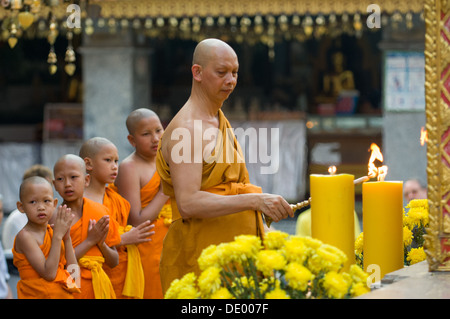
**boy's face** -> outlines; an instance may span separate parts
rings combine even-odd
[[[83,170],[80,164],[75,161],[67,160],[56,164],[54,170],[54,186],[56,190],[64,200],[66,202],[70,202],[75,201],[83,197],[85,187],[88,185],[89,180],[88,176]]]
[[[117,177],[118,171],[118,161],[119,161],[117,148],[112,144],[107,144],[102,146],[95,156],[87,161],[87,168],[90,173],[91,177],[96,179],[102,183],[113,183]]]
[[[51,184],[44,182],[46,183],[28,184],[26,185],[21,196],[21,200],[17,203],[17,207],[19,211],[26,214],[29,221],[38,224],[44,224],[48,222],[52,216],[57,204],[57,199],[54,198],[53,190]]]
[[[129,140],[133,147],[135,147],[137,152],[142,155],[148,157],[152,157],[156,156],[158,147],[159,141],[164,131],[161,123],[158,117],[153,116],[149,117],[143,118],[137,123],[135,131],[133,135],[129,135]]]

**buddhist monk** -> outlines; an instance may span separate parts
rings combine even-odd
[[[173,222],[165,238],[160,267],[163,290],[166,291],[172,281],[189,272],[199,273],[197,260],[203,249],[210,245],[234,240],[235,236],[245,234],[263,236],[262,212],[276,222],[294,214],[286,200],[279,195],[263,194],[261,188],[251,184],[242,153],[228,121],[221,110],[222,105],[233,91],[237,83],[239,65],[237,55],[229,45],[219,39],[205,39],[196,46],[193,56],[193,64],[191,68],[193,79],[190,97],[168,125],[162,138],[157,156],[157,168],[162,181],[164,193],[170,196],[172,206]]]
[[[67,269],[71,265],[70,271],[77,271],[78,265],[72,245],[70,233],[70,227],[74,216],[69,208],[65,204],[57,209],[53,229],[48,222],[56,210],[57,201],[54,197],[52,185],[42,177],[35,176],[27,178],[22,182],[19,195],[21,200],[16,204],[19,211],[27,216],[27,223],[17,234],[12,248],[14,265],[18,268],[20,279],[17,285],[17,295],[19,299],[74,299],[73,293],[79,294],[79,290]]]
[[[120,244],[121,239],[119,234],[117,222],[109,216],[107,207],[84,197],[84,189],[89,183],[89,176],[86,172],[85,162],[78,156],[71,154],[67,154],[58,159],[54,166],[54,187],[63,199],[63,204],[67,205],[75,216],[72,223],[70,233],[76,257],[80,266],[81,281],[81,294],[75,298],[86,299],[115,299],[115,293],[110,280],[102,268],[104,263],[112,268],[118,265],[119,257],[115,246]]]
[[[160,178],[156,170],[156,154],[160,138],[164,131],[159,118],[155,112],[145,108],[141,108],[130,113],[125,122],[129,133],[128,140],[136,150],[120,163],[118,176],[115,182],[119,193],[131,203],[129,222],[135,226],[145,221],[150,220],[154,226],[154,234],[149,242],[138,245],[144,271],[145,282],[144,299],[162,299],[163,297],[159,271],[160,257],[163,245],[163,241],[172,219],[171,209],[168,196],[164,195],[160,186]]]
[[[113,286],[117,299],[137,298],[142,299],[144,288],[144,278],[140,255],[136,244],[150,241],[150,236],[155,232],[149,232],[154,225],[150,225],[150,221],[145,221],[135,228],[127,224],[130,209],[130,205],[128,201],[116,192],[116,190],[108,185],[113,185],[118,173],[118,162],[119,160],[117,148],[112,142],[105,138],[101,137],[94,137],[84,142],[80,149],[79,155],[85,161],[87,173],[90,175],[90,184],[85,188],[84,196],[107,207],[111,218],[117,221],[119,225],[119,231],[121,235],[121,241],[120,245],[116,246],[119,256],[119,263],[117,267],[112,268],[104,264],[103,267],[110,279]]]

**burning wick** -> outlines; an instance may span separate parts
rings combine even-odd
[[[337,170],[336,166],[330,166],[328,169],[328,173],[329,171],[330,175],[334,175],[335,174]]]

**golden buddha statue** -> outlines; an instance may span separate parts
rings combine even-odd
[[[341,91],[346,90],[355,90],[353,73],[349,70],[344,70],[344,57],[341,52],[337,52],[332,55],[332,61],[334,69],[334,73],[325,75],[323,79],[323,88],[324,94],[328,96],[337,97]]]

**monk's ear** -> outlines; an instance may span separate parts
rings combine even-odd
[[[93,167],[91,158],[87,157],[85,157],[84,160],[87,172],[88,171],[92,171]]]
[[[88,187],[90,183],[90,178],[91,178],[90,174],[86,174],[85,177],[85,187]]]
[[[201,81],[202,79],[202,67],[200,65],[196,64],[194,64],[191,69],[192,71],[193,78],[197,81]]]
[[[129,134],[127,137],[128,140],[131,145],[135,148],[136,146],[135,140],[133,135]]]
[[[18,210],[22,213],[26,213],[25,212],[23,205],[21,201],[17,201],[16,205]]]

